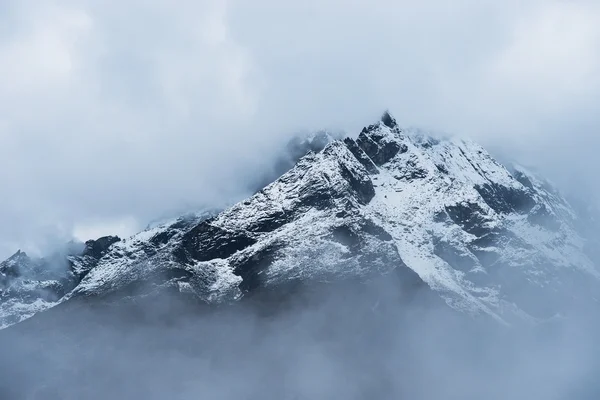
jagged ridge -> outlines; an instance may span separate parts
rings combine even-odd
[[[334,140],[325,134],[293,168],[250,198],[218,214],[187,217],[145,231],[128,239],[99,245],[104,251],[70,256],[70,271],[78,276],[76,285],[61,301],[83,296],[136,295],[164,290],[191,294],[208,303],[234,301],[260,290],[295,281],[326,281],[350,278],[368,279],[376,274],[399,273],[405,283],[398,291],[406,291],[425,282],[455,308],[474,313],[484,312],[502,321],[547,318],[565,309],[574,301],[590,301],[598,283],[599,272],[586,253],[586,242],[580,233],[578,214],[550,185],[521,167],[505,168],[479,146],[467,141],[437,138],[419,131],[402,129],[387,111],[379,122],[364,128],[356,139]]]

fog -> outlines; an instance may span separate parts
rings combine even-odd
[[[593,309],[576,309],[565,319],[535,326],[504,326],[484,316],[470,317],[451,310],[425,287],[415,293],[402,293],[396,280],[386,277],[365,285],[347,282],[295,292],[292,296],[280,296],[248,301],[212,312],[182,303],[180,299],[162,296],[135,303],[121,302],[117,304],[69,303],[0,333],[0,396],[4,399],[189,399],[475,399],[595,399],[600,393],[598,382],[597,318]]]
[[[473,0],[412,2],[380,0],[373,2],[329,0],[304,2],[212,0],[170,2],[165,0],[116,2],[4,0],[0,6],[0,256],[4,258],[18,249],[44,253],[74,236],[84,240],[106,234],[130,235],[154,219],[208,206],[222,206],[247,196],[249,182],[268,169],[280,148],[296,132],[322,128],[341,129],[354,136],[388,107],[402,125],[413,125],[475,138],[487,147],[537,167],[567,190],[597,195],[596,181],[599,116],[596,110],[600,92],[600,5],[586,0],[477,1]]]

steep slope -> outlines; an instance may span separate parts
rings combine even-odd
[[[438,290],[457,308],[472,310],[483,309],[509,321],[516,316],[547,318],[567,307],[574,301],[590,301],[600,273],[584,251],[586,241],[576,232],[577,214],[555,190],[519,166],[511,173],[479,146],[468,141],[434,139],[417,131],[401,130],[392,119],[391,123],[379,123],[363,130],[356,142],[379,167],[373,178],[377,194],[365,211],[382,224],[393,237],[402,257],[429,285]]]
[[[41,258],[31,258],[26,253],[19,251],[5,261],[0,264],[0,328],[19,322],[39,312],[58,304],[64,296],[72,290],[90,270],[94,268],[110,246],[121,239],[112,235],[83,243],[71,243],[65,248],[49,257]]]
[[[399,292],[411,293],[412,288],[427,285],[442,296],[453,308],[470,313],[484,313],[504,322],[545,319],[567,310],[578,302],[594,302],[600,276],[582,233],[582,216],[546,182],[521,167],[504,168],[477,144],[461,140],[436,138],[418,131],[401,129],[387,112],[379,122],[363,129],[357,139],[337,140],[322,134],[313,146],[299,146],[309,152],[294,167],[251,197],[216,215],[194,215],[149,229],[130,238],[112,243],[89,259],[80,254],[69,257],[69,273],[77,275],[70,292],[51,303],[86,297],[107,297],[140,296],[166,290],[191,295],[209,304],[236,301],[262,291],[299,282],[327,282],[346,279],[366,280],[392,272],[401,278]]]
[[[150,230],[115,244],[101,262],[68,297],[87,295],[103,295],[126,289],[131,285],[139,286],[140,282],[155,282],[158,275],[159,288],[175,285],[178,290],[192,292],[209,302],[234,300],[255,290],[297,280],[314,280],[323,281],[348,277],[367,277],[401,268],[409,285],[420,284],[418,276],[405,266],[389,235],[365,215],[363,209],[376,193],[367,172],[342,142],[335,141],[318,154],[311,153],[300,160],[296,166],[275,182],[248,199],[212,218],[179,229],[180,221]],[[151,284],[144,291],[157,289],[157,285]]]

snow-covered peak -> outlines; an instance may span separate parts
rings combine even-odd
[[[31,262],[32,259],[29,257],[27,253],[19,249],[12,255],[6,260],[0,264],[3,265],[11,264],[15,264],[23,262]]]
[[[398,125],[395,118],[390,114],[389,110],[387,110],[382,114],[381,121],[381,122],[389,128],[392,129],[396,127]]]
[[[585,241],[571,224],[575,212],[565,199],[546,183],[509,171],[480,146],[470,141],[455,139],[438,139],[410,129],[390,128],[381,123],[364,128],[356,141],[377,167],[377,175],[373,177],[376,194],[366,211],[393,236],[403,260],[431,286],[442,292],[450,303],[461,309],[484,310],[500,318],[511,319],[510,314],[530,315],[542,317],[549,315],[561,302],[564,307],[571,299],[570,289],[576,281],[589,296],[588,277],[596,284],[599,275],[597,268],[584,253]],[[542,301],[540,292],[547,293]]]
[[[123,240],[112,239],[86,245],[86,250],[96,246],[101,250],[80,254],[68,258],[77,285],[59,301],[75,300],[81,296],[132,296],[167,290],[188,294],[208,303],[236,301],[261,290],[274,288],[294,282],[325,282],[352,277],[363,279],[382,274],[396,273],[405,284],[397,289],[401,292],[428,287],[454,308],[473,314],[484,313],[504,322],[543,319],[567,310],[574,303],[593,300],[600,281],[600,273],[590,257],[589,244],[577,226],[578,212],[550,184],[521,167],[506,168],[475,142],[438,137],[417,130],[402,128],[387,111],[377,123],[364,127],[357,137],[340,140],[322,132],[297,143],[300,159],[282,169],[282,175],[250,197],[215,215],[197,215],[165,222]]]

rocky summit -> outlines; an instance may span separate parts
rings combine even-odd
[[[356,138],[337,139],[327,134],[316,135],[314,140],[294,143],[294,163],[284,164],[287,171],[254,195],[221,212],[192,214],[149,229],[125,239],[105,236],[44,259],[32,259],[20,251],[0,265],[0,326],[9,326],[53,306],[83,298],[115,299],[166,291],[188,295],[209,305],[241,301],[263,291],[295,284],[328,283],[349,278],[364,281],[391,274],[399,278],[398,292],[409,293],[417,288],[435,293],[453,309],[469,314],[485,314],[502,323],[543,321],[566,312],[579,302],[596,302],[594,295],[600,284],[600,272],[592,260],[593,247],[585,234],[587,217],[569,203],[551,184],[521,166],[501,164],[479,145],[465,140],[437,137],[413,129],[402,129],[387,111],[379,122],[364,128]]]

